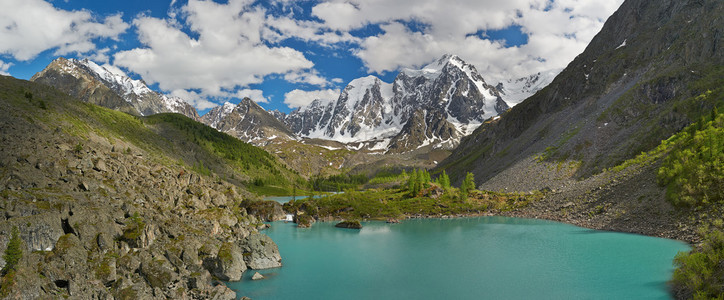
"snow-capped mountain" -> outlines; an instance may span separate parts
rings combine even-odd
[[[294,134],[282,123],[252,100],[248,98],[245,98],[237,105],[227,102],[210,110],[201,119],[202,122],[220,131],[236,137],[244,141],[259,145],[278,138],[283,139],[295,139]]]
[[[364,146],[373,149],[386,149],[396,152],[403,152],[429,145],[451,148],[458,144],[461,137],[470,133],[485,120],[498,114],[509,108],[508,104],[504,101],[496,87],[488,84],[472,65],[466,63],[456,55],[445,55],[441,59],[418,70],[406,69],[399,73],[393,83],[386,83],[373,76],[358,78],[349,83],[337,100],[327,103],[317,100],[305,107],[300,108],[283,117],[283,121],[298,135],[313,138],[330,139],[346,143],[368,143]]]
[[[514,106],[531,96],[552,82],[555,77],[560,73],[562,69],[557,69],[548,71],[535,73],[529,76],[516,79],[510,79],[499,83],[495,86],[500,92],[501,96],[509,105]]]
[[[89,60],[66,59],[61,57],[53,61],[43,70],[33,76],[30,80],[53,86],[81,99],[96,104],[132,113],[143,115],[148,115],[165,112],[174,112],[183,114],[198,121],[199,117],[195,109],[181,98],[169,96],[152,90],[141,80],[134,80],[119,70],[101,66]]]

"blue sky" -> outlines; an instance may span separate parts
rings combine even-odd
[[[155,90],[181,97],[196,107],[203,114],[212,107],[226,101],[237,103],[247,95],[266,108],[284,111],[307,104],[317,98],[333,101],[350,80],[372,74],[390,83],[401,68],[420,68],[447,53],[456,54],[475,66],[490,83],[563,67],[581,52],[623,0],[466,0],[452,2],[439,0],[330,0],[326,1],[180,0],[151,1],[145,0],[110,1],[76,0],[0,0],[0,73],[27,80],[58,56],[90,59],[101,65],[112,66],[136,79],[143,79]]]

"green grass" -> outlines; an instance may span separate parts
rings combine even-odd
[[[12,116],[26,119],[30,123],[36,124],[39,122],[51,130],[61,130],[76,138],[68,141],[72,149],[79,153],[87,150],[87,140],[96,136],[107,139],[113,145],[122,144],[119,154],[127,155],[140,154],[135,149],[141,149],[143,154],[164,165],[182,167],[199,174],[216,179],[222,179],[238,185],[249,185],[257,179],[271,186],[292,186],[292,182],[304,180],[297,174],[288,168],[268,152],[179,114],[166,113],[144,117],[140,117],[79,101],[51,87],[8,77],[0,77],[0,108]],[[262,192],[266,189],[255,189]]]
[[[432,188],[421,192],[421,196],[411,197],[409,191],[405,188],[400,189],[374,189],[363,191],[357,191],[349,190],[344,193],[320,198],[291,201],[283,205],[286,212],[302,211],[306,214],[319,218],[332,217],[347,219],[371,219],[384,220],[390,218],[399,218],[407,216],[422,215],[432,216],[445,215],[474,214],[492,209],[507,210],[525,206],[531,201],[539,199],[541,195],[507,194],[477,191],[471,191],[469,198],[463,201],[458,196],[457,189],[453,188],[448,192],[437,198],[430,197],[428,193]]]

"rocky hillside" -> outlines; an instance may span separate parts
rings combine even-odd
[[[724,52],[722,33],[724,29],[724,4],[720,1],[673,1],[627,0],[608,20],[583,53],[578,56],[545,88],[502,115],[500,119],[485,123],[471,135],[465,138],[450,157],[440,164],[440,169],[447,169],[454,181],[460,182],[466,172],[473,172],[478,183],[496,182],[495,186],[526,190],[544,188],[552,183],[545,180],[535,180],[531,186],[530,176],[520,172],[533,168],[539,161],[571,163],[576,167],[569,175],[577,179],[589,177],[657,146],[660,142],[709,112],[718,102],[719,108],[724,105],[721,89],[724,84]],[[509,173],[512,166],[521,171],[516,174]]]
[[[173,112],[185,115],[195,120],[200,120],[197,111],[189,104],[182,99],[155,92],[148,88],[142,80],[134,80],[122,73],[116,69],[109,69],[86,59],[85,60],[67,59],[60,57],[53,61],[43,70],[32,77],[30,80],[52,86],[73,96],[87,102],[134,114],[147,115],[166,112]]]
[[[228,102],[212,109],[201,118],[202,122],[220,131],[236,137],[244,141],[259,145],[263,145],[273,140],[279,140],[279,142],[296,139],[295,135],[286,126],[264,109],[249,98],[245,98],[237,105]]]
[[[430,145],[439,148],[449,149],[457,145],[460,139],[471,132],[484,121],[508,109],[509,105],[499,89],[487,83],[474,67],[455,55],[447,55],[419,70],[406,69],[402,71],[390,85],[373,76],[356,79],[349,83],[337,100],[327,103],[317,100],[286,115],[277,112],[275,116],[282,119],[294,133],[304,137],[334,140],[345,143],[362,143],[363,148],[371,150],[381,150],[393,153],[406,152]],[[554,73],[547,73],[506,84],[506,90],[514,102],[524,95],[532,94],[550,81]]]
[[[238,280],[245,270],[281,266],[281,259],[273,241],[257,232],[262,220],[246,211],[253,196],[237,183],[251,180],[245,169],[277,179],[296,176],[282,168],[267,153],[177,114],[162,114],[147,118],[137,117],[76,100],[53,88],[8,77],[0,77],[0,108],[4,113],[0,121],[0,211],[0,251],[4,251],[15,227],[21,236],[22,255],[15,269],[7,271],[0,282],[0,295],[14,299],[62,298],[88,299],[95,298],[144,299],[234,299],[236,294],[215,280]]]

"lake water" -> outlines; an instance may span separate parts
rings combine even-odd
[[[289,196],[268,196],[263,199],[265,200],[269,200],[278,202],[283,204],[284,203],[291,201],[293,199],[299,200],[304,199],[308,197],[310,197],[305,195],[306,196],[295,196],[297,197]],[[317,198],[322,197],[327,195],[322,194],[324,195],[316,195],[313,197]],[[336,194],[339,192],[331,192],[333,193],[328,193],[331,194]]]
[[[309,196],[298,196],[294,197],[290,196],[267,196],[269,197],[265,197],[264,200],[268,200],[275,201],[281,203],[285,203],[290,201],[294,198],[298,199],[297,200],[306,198]]]
[[[278,245],[283,259],[283,267],[260,271],[267,279],[251,281],[254,270],[248,270],[241,281],[228,284],[239,295],[259,299],[669,299],[666,282],[670,279],[674,254],[690,249],[687,244],[678,241],[634,235],[591,230],[560,223],[538,220],[497,217],[406,220],[399,224],[388,224],[381,222],[365,222],[362,230],[334,228],[332,223],[316,223],[309,229],[297,229],[294,223],[275,222],[266,232]]]

